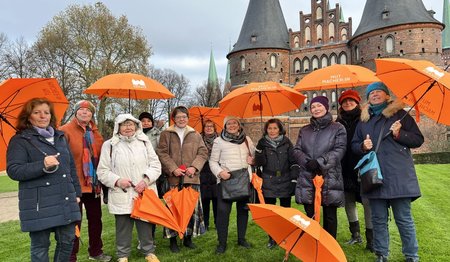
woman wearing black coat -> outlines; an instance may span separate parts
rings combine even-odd
[[[259,141],[256,148],[255,159],[255,165],[262,169],[263,186],[262,187],[264,198],[266,204],[275,204],[278,197],[280,200],[280,205],[284,207],[291,207],[291,197],[295,189],[295,183],[290,181],[296,181],[299,169],[295,162],[293,155],[293,145],[289,138],[285,135],[286,133],[281,121],[278,119],[271,119],[265,124],[264,131],[264,135]],[[268,248],[274,247],[275,243],[273,239],[269,237]]]
[[[32,261],[49,261],[50,234],[54,232],[57,243],[54,254],[54,261],[69,261],[75,237],[75,222],[81,219],[78,203],[82,194],[74,162],[63,132],[56,130],[56,119],[52,103],[43,98],[34,98],[27,102],[18,116],[17,134],[11,138],[7,150],[7,173],[10,178],[19,182],[19,214],[22,231],[28,232],[31,240],[30,252]]]

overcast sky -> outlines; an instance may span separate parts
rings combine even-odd
[[[103,2],[115,16],[126,15],[130,24],[141,28],[153,49],[153,55],[149,62],[159,68],[170,68],[190,79],[192,88],[195,88],[207,79],[210,53],[212,47],[219,78],[225,79],[227,49],[237,41],[247,8],[249,0],[104,0]],[[64,0],[0,0],[1,11],[0,20],[0,32],[4,32],[11,41],[23,36],[30,43],[35,41],[38,33],[53,17],[67,8],[71,4],[93,4],[99,1],[80,0],[76,1]],[[299,31],[299,12],[302,11],[306,14],[311,13],[310,6],[311,1],[303,0],[280,0],[287,26],[295,31]],[[365,2],[361,0],[330,0],[331,9],[338,3],[342,6],[345,19],[347,22],[349,16],[353,19],[353,33],[359,24]],[[442,21],[442,14],[443,0],[422,0],[426,8],[435,10],[435,19]]]

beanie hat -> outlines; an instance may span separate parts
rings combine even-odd
[[[349,98],[354,100],[355,101],[359,104],[361,100],[361,99],[357,91],[351,90],[347,90],[343,92],[338,99],[339,104],[342,105],[342,104],[344,100]]]
[[[139,116],[138,118],[140,121],[144,118],[146,118],[150,119],[150,120],[152,123],[153,125],[154,121],[153,117],[150,113],[146,112],[142,112]]]
[[[327,97],[323,96],[318,96],[314,97],[311,101],[310,106],[311,109],[311,105],[316,102],[321,103],[326,109],[328,113],[329,107],[329,101]]]
[[[79,109],[82,108],[86,108],[90,110],[92,114],[95,114],[95,107],[90,101],[86,100],[81,100],[75,104],[74,110],[74,114],[76,114]]]
[[[373,82],[367,86],[366,93],[366,98],[368,99],[370,93],[375,90],[380,90],[384,91],[387,95],[390,95],[389,91],[386,85],[382,82]]]
[[[242,126],[241,122],[240,122],[239,118],[238,118],[234,116],[227,116],[226,118],[225,116],[224,123],[224,129],[225,127],[227,122],[234,119],[235,120],[239,123],[240,126]]]

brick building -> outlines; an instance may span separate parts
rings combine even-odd
[[[278,0],[250,0],[246,15],[237,41],[227,56],[230,65],[229,76],[232,90],[251,82],[274,81],[292,86],[311,71],[334,64],[356,64],[375,70],[374,58],[398,57],[428,60],[439,66],[444,66],[450,58],[450,32],[444,31],[445,25],[433,17],[434,12],[426,9],[421,1],[397,0],[367,0],[360,23],[352,35],[352,20],[345,21],[342,9],[338,2],[332,9],[328,0],[311,0],[311,14],[305,14],[300,10],[300,29],[288,29]],[[422,147],[424,151],[436,151],[449,150],[450,131],[447,127],[437,126],[431,121],[421,121],[420,128],[431,138],[444,141],[438,146],[433,143],[432,147],[427,144]],[[281,117],[286,125],[291,139],[295,142],[300,127],[309,122],[309,98],[296,112],[290,112]],[[331,104],[330,110],[336,110],[338,94],[336,90],[326,90],[318,92],[308,92],[306,96],[327,95]],[[258,119],[248,119],[246,125],[247,131],[255,140],[262,136]],[[450,25],[448,14],[448,0],[444,0],[444,21]]]

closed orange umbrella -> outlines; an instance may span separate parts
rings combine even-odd
[[[316,70],[308,74],[294,86],[294,89],[298,91],[321,90],[343,88],[348,88],[367,85],[373,82],[379,81],[374,72],[362,66],[352,65],[335,64],[330,66]]]
[[[260,177],[254,172],[252,175],[251,183],[255,189],[257,193],[259,201],[261,204],[265,204],[265,202],[262,190],[263,179]]]
[[[64,115],[69,103],[57,81],[55,78],[11,78],[0,83],[0,167],[0,171],[6,169],[6,150],[10,139],[16,132],[15,127],[17,123],[17,118],[24,104],[32,98],[40,97],[44,97],[53,103],[58,124]]]
[[[393,59],[376,59],[377,75],[397,97],[401,99],[412,108],[416,106],[417,110],[438,122],[446,125],[450,125],[450,90],[450,74],[428,61],[423,60]]]
[[[337,241],[314,220],[305,215],[297,209],[293,208],[288,208],[275,205],[263,204],[249,204],[250,209],[254,222],[258,225],[276,241],[279,246],[286,250],[284,261],[286,261],[291,253],[304,262],[322,261],[324,262],[343,261],[347,261],[344,253]],[[268,259],[272,261],[277,259]]]
[[[207,119],[213,122],[216,128],[217,133],[221,132],[223,128],[223,122],[226,115],[220,113],[219,108],[215,108],[198,106],[194,106],[189,109],[189,120],[188,125],[192,127],[200,133],[203,131],[203,124]]]
[[[313,180],[313,181],[315,188],[315,193],[314,208],[315,212],[314,217],[317,222],[320,223],[321,213],[321,203],[322,195],[321,197],[322,190],[322,186],[324,182],[322,175],[316,175]]]

